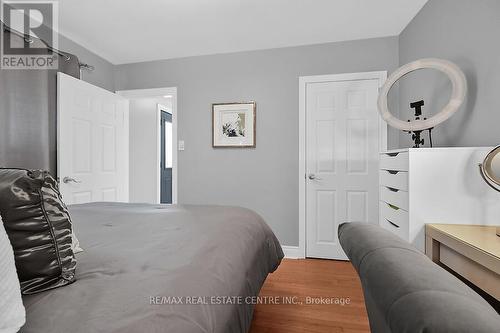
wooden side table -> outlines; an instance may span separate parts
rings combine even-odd
[[[443,264],[474,284],[498,300],[500,300],[500,238],[496,234],[496,226],[468,225],[438,224],[426,224],[425,249],[426,255],[435,262]]]

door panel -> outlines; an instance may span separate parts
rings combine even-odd
[[[315,148],[317,152],[317,171],[323,173],[335,173],[334,154],[335,156],[335,140],[336,122],[332,120],[318,120],[316,123],[316,146]]]
[[[347,259],[338,242],[337,229],[342,222],[376,222],[378,218],[378,159],[380,131],[379,124],[380,119],[376,107],[379,84],[379,79],[312,83],[306,84],[306,239],[306,256],[322,258]]]
[[[58,173],[61,193],[66,203],[70,204],[100,201],[128,201],[128,101],[122,97],[105,90],[64,74],[58,72]]]
[[[336,206],[337,202],[336,197],[336,191],[321,190],[316,192],[316,213],[317,211],[316,219],[317,226],[316,235],[316,242],[322,244],[330,244],[335,241],[335,226],[333,222],[336,218]]]
[[[366,174],[368,170],[368,158],[366,150],[368,138],[367,127],[367,121],[364,119],[349,119],[347,122],[347,174]]]

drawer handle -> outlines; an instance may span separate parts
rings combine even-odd
[[[400,228],[398,225],[390,221],[390,220],[387,219],[385,220],[393,226],[397,228]]]
[[[386,170],[387,172],[393,175],[397,174],[401,171],[391,170]]]
[[[397,153],[387,153],[385,154],[391,157],[394,157],[399,155],[399,153],[395,152]]]
[[[394,188],[386,186],[387,189],[392,192],[399,192],[399,189]]]
[[[387,203],[386,203],[389,207],[395,210],[399,210],[400,208],[394,205]]]

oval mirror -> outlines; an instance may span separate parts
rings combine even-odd
[[[479,165],[481,175],[488,185],[494,189],[500,192],[500,146],[497,146],[487,154],[482,164]],[[496,233],[500,238],[500,226],[496,226]]]
[[[481,173],[485,181],[492,187],[499,192],[500,190],[497,186],[500,186],[500,146],[497,146],[487,154],[483,162],[480,166]]]

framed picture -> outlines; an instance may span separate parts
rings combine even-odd
[[[213,133],[212,144],[214,148],[223,147],[233,147],[235,148],[256,147],[256,102],[247,102],[245,103],[220,103],[212,105],[212,121]]]

